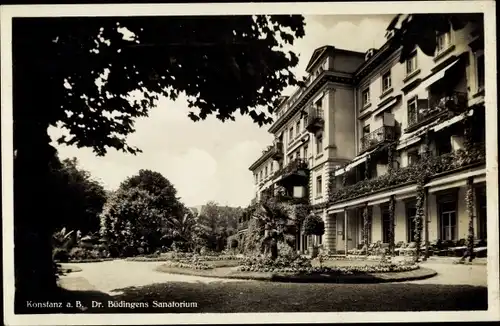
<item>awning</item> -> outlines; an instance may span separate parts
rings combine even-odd
[[[407,147],[417,143],[421,141],[421,137],[415,137],[413,138],[409,138],[404,141],[400,142],[400,143],[396,148],[396,150],[400,150]]]
[[[460,59],[457,59],[442,69],[430,76],[426,79],[412,91],[406,95],[406,98],[411,98],[417,94],[417,93],[423,89],[426,89],[436,82],[444,77],[447,70],[448,70],[457,63]]]
[[[373,150],[368,152],[367,152],[359,156],[352,161],[352,162],[345,166],[345,168],[341,168],[335,171],[335,176],[339,176],[343,174],[345,173],[343,172],[349,171],[360,164],[365,162],[369,154],[373,153],[376,149]]]
[[[465,117],[465,115],[472,116],[474,111],[471,108],[466,114],[462,114],[454,117],[439,124],[433,127],[432,130],[437,131],[441,130],[458,122],[464,119]]]
[[[390,101],[381,107],[376,109],[373,113],[374,116],[376,116],[382,113],[388,109],[393,106],[397,103],[399,98],[397,96]]]

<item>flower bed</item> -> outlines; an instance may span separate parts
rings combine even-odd
[[[420,267],[415,264],[410,265],[408,264],[378,264],[380,265],[368,266],[354,266],[332,267],[277,267],[253,266],[241,266],[237,269],[240,271],[257,272],[266,272],[290,274],[325,274],[348,275],[374,273],[383,273],[404,272],[416,270]]]
[[[201,262],[190,263],[184,262],[180,262],[170,261],[165,264],[165,266],[172,268],[192,269],[199,270],[207,270],[215,268],[213,267],[215,266],[211,265]]]
[[[115,259],[113,258],[87,258],[85,259],[71,259],[67,262],[70,263],[84,263],[99,262],[110,261]]]

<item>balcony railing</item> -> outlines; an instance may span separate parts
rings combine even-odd
[[[272,158],[275,160],[280,160],[283,158],[284,154],[283,146],[283,142],[279,141],[277,141],[273,144],[272,153]]]
[[[308,169],[308,164],[307,160],[303,159],[295,159],[291,161],[286,165],[286,166],[276,171],[275,176],[276,177],[280,176],[284,176],[284,177],[289,175],[296,174],[301,171],[307,171]]]
[[[361,152],[363,152],[371,149],[382,143],[395,140],[395,128],[391,126],[383,126],[361,138]]]
[[[427,171],[430,178],[443,173],[449,173],[453,171],[458,171],[477,164],[484,164],[486,158],[485,143],[475,143],[469,150],[463,149],[437,156],[432,156],[415,164],[397,169],[391,172],[372,179],[363,180],[351,185],[338,188],[333,188],[329,193],[329,202],[332,204],[360,197],[390,188],[418,182],[422,175],[423,171]]]
[[[417,105],[411,108],[408,108],[408,128],[415,128],[426,123],[440,115],[446,112],[453,113],[463,112],[467,107],[467,93],[454,91],[448,95],[436,98],[431,98],[428,100],[418,101]]]
[[[308,131],[312,133],[316,132],[324,127],[324,120],[323,109],[319,108],[311,107],[308,110],[307,117],[305,120],[305,126]]]

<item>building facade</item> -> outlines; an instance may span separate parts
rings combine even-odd
[[[437,48],[435,56],[426,56],[417,47],[405,62],[400,63],[401,48],[392,44],[392,35],[388,33],[386,43],[379,49],[370,49],[365,53],[337,49],[332,46],[324,46],[314,52],[307,67],[308,79],[292,96],[284,98],[276,109],[276,118],[269,130],[275,137],[275,141],[249,169],[254,173],[257,199],[278,194],[308,202],[325,221],[325,234],[321,237],[297,235],[297,251],[306,252],[311,244],[318,244],[329,253],[342,253],[369,243],[415,242],[416,228],[422,229],[422,241],[465,239],[469,232],[471,215],[474,219],[472,225],[476,238],[486,239],[486,211],[485,130],[483,26],[470,24],[464,28],[436,36]],[[425,215],[421,226],[415,224],[415,214]]]

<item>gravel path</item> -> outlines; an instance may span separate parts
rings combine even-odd
[[[240,280],[229,280],[217,278],[210,278],[185,275],[169,274],[155,271],[156,267],[165,262],[137,262],[122,260],[115,260],[95,263],[67,264],[63,264],[69,266],[77,266],[82,268],[82,272],[72,273],[61,277],[61,283],[63,287],[72,290],[97,290],[112,295],[117,295],[121,293],[115,290],[130,287],[138,287],[157,283],[172,282],[202,283],[221,282],[237,282]],[[83,278],[87,281],[86,286]]]

